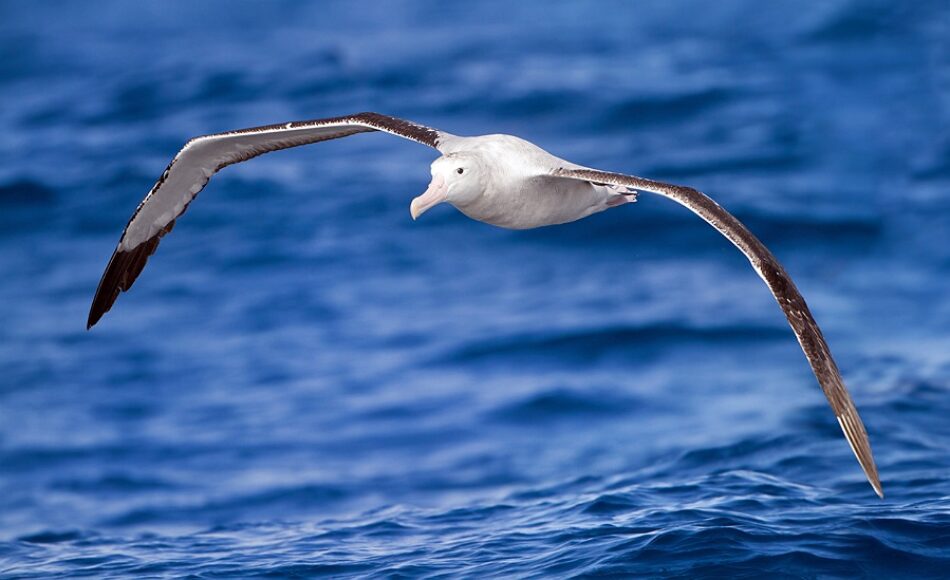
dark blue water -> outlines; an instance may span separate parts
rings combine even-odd
[[[950,10],[946,2],[756,2],[596,3],[556,6],[541,2],[336,4],[111,2],[0,3],[0,574],[11,577],[154,576],[215,578],[260,576],[519,577],[613,575],[848,577],[940,576],[950,570]],[[446,205],[412,223],[407,204],[427,185],[434,151],[384,135],[370,135],[274,154],[222,171],[163,244],[132,292],[89,334],[84,319],[96,284],[126,219],[184,141],[193,135],[274,122],[345,114],[365,109],[402,116],[459,133],[506,132],[520,135],[578,163],[695,185],[711,194],[750,226],[786,264],[820,321],[868,427],[887,497],[879,501],[867,485],[779,309],[739,252],[685,209],[656,196],[562,227],[513,233],[470,221]]]

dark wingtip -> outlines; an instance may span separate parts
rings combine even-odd
[[[94,297],[87,320],[87,330],[91,329],[114,304],[120,293],[130,289],[144,267],[148,259],[155,251],[158,245],[161,235],[171,229],[171,223],[161,233],[128,251],[117,249],[112,256],[99,284]]]
[[[867,480],[878,497],[883,499],[884,494],[868,437],[862,421],[849,397],[845,402],[840,414],[836,416],[847,441],[858,461],[865,475]],[[847,391],[843,391],[847,396]]]
[[[91,330],[92,327],[96,325],[105,313],[109,308],[108,306],[104,309],[96,306],[96,302],[94,299],[94,303],[90,310],[87,321],[86,330]],[[98,299],[98,293],[97,296]]]

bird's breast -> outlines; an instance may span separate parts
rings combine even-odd
[[[455,205],[461,212],[472,219],[508,229],[528,229],[571,222],[609,208],[608,202],[614,195],[609,189],[580,181],[570,181],[547,176],[523,179],[500,187],[494,184],[480,196],[464,206]]]

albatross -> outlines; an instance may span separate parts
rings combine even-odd
[[[793,281],[772,253],[742,223],[704,193],[692,188],[620,173],[597,170],[568,162],[519,137],[500,134],[464,137],[379,113],[367,112],[352,115],[270,125],[200,136],[189,140],[173,159],[132,215],[97,287],[86,326],[91,329],[113,305],[120,293],[130,289],[159,243],[214,174],[223,168],[274,151],[371,132],[388,133],[432,147],[441,154],[431,165],[431,184],[409,207],[414,220],[436,205],[447,202],[472,219],[509,229],[527,229],[574,221],[635,200],[640,192],[657,194],[681,204],[715,228],[745,255],[758,275],[763,279],[784,313],[864,473],[877,495],[884,496],[866,431],[822,333]]]

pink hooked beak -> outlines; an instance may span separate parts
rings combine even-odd
[[[425,192],[412,200],[410,207],[410,213],[414,221],[421,215],[434,206],[446,200],[447,189],[443,175],[435,175]]]

